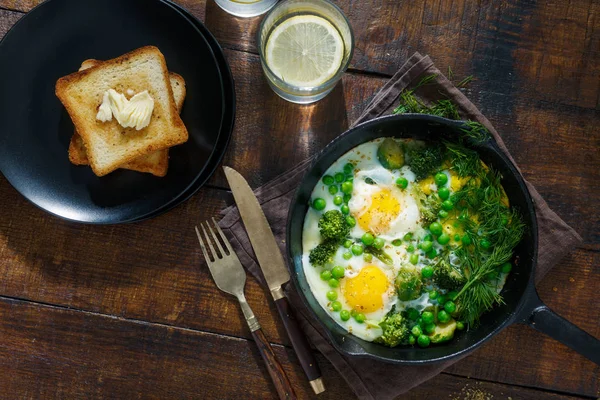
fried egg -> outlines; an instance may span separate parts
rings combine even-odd
[[[357,223],[352,232],[353,236],[359,237],[368,232],[387,240],[392,240],[409,232],[415,232],[419,227],[420,213],[416,202],[409,191],[399,189],[395,184],[397,177],[389,171],[379,166],[375,166],[371,169],[359,171],[355,176],[352,197],[348,204],[350,213],[355,219]]]

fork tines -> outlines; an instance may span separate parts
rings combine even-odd
[[[198,227],[195,227],[202,251],[208,263],[216,261],[217,259],[221,259],[232,254],[233,250],[220,227],[218,225],[214,218],[212,218],[212,223],[219,234],[221,240],[220,242],[212,227],[210,221],[205,221],[204,223],[200,223],[204,236],[199,232]],[[213,247],[213,240],[218,251],[215,251],[215,247]],[[205,227],[205,225],[210,233],[210,237]],[[210,248],[210,253],[208,252],[206,247]],[[221,243],[224,243],[225,249]]]

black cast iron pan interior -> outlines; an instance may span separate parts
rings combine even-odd
[[[510,161],[492,140],[477,146],[471,146],[477,151],[484,162],[501,173],[503,177],[502,182],[512,206],[520,210],[527,228],[527,233],[515,250],[515,258],[518,264],[510,274],[502,292],[504,303],[483,315],[479,327],[460,332],[448,343],[427,348],[411,347],[389,348],[363,340],[347,333],[323,310],[309,288],[302,266],[302,233],[304,218],[308,209],[311,192],[329,166],[349,150],[365,142],[381,137],[411,138],[430,141],[443,139],[454,140],[469,127],[462,122],[428,115],[404,114],[379,118],[354,127],[331,142],[316,158],[303,179],[292,202],[288,219],[287,250],[292,277],[307,307],[324,327],[335,347],[347,355],[372,358],[399,364],[418,364],[441,361],[455,357],[475,349],[514,321],[527,323],[570,346],[595,362],[600,363],[600,347],[597,340],[552,312],[540,301],[535,290],[533,279],[536,264],[538,243],[536,214],[531,197],[522,178]]]

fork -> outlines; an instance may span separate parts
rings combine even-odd
[[[247,302],[243,292],[246,280],[246,274],[235,252],[213,217],[212,219],[213,224],[225,246],[224,249],[208,221],[201,225],[203,236],[196,225],[195,230],[203,253],[214,281],[220,290],[236,297],[239,302],[246,321],[274,384],[280,399],[296,399],[295,393],[281,365],[277,360],[271,347],[262,330],[258,321]],[[215,248],[211,241],[211,236],[214,242]],[[210,236],[208,235],[205,225],[208,229]],[[210,250],[210,256],[207,250],[207,246]],[[214,251],[216,246],[218,252]]]

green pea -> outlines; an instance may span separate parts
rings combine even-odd
[[[410,345],[414,345],[416,342],[416,338],[414,336],[410,336],[408,340]]]
[[[451,314],[455,312],[456,310],[456,304],[452,301],[447,301],[444,305],[444,309],[447,313]]]
[[[428,336],[424,335],[420,335],[417,340],[418,345],[421,347],[428,347],[430,344],[430,339]]]
[[[434,322],[434,315],[432,312],[428,311],[424,311],[421,316],[421,317],[426,324],[429,324]]]
[[[421,250],[422,250],[426,253],[430,251],[433,247],[433,243],[431,241],[427,240],[426,240],[420,243],[420,245]]]
[[[345,193],[343,197],[343,199],[344,203],[348,203],[350,200],[352,196],[351,197],[351,193]]]
[[[511,271],[512,267],[511,263],[509,262],[505,263],[501,266],[501,272],[504,273],[509,273]]]
[[[371,233],[367,232],[368,233],[363,234],[361,238],[362,243],[366,246],[368,246],[372,245],[375,239],[373,235]]]
[[[444,310],[440,310],[442,311],[439,311],[437,317],[439,322],[441,323],[445,323],[449,322],[451,318],[448,312]]]
[[[343,321],[348,321],[350,318],[350,312],[347,310],[341,310],[340,313],[340,319]]]
[[[348,163],[344,165],[343,170],[346,175],[352,175],[354,170],[354,165],[350,163]]]
[[[359,313],[355,315],[354,318],[355,319],[357,323],[364,323],[366,319],[365,315],[361,313]]]
[[[438,304],[442,305],[445,304],[446,300],[446,297],[444,295],[440,294],[439,294],[436,300]]]
[[[434,323],[429,323],[425,325],[424,332],[427,334],[431,334],[435,332],[436,326]]]
[[[450,242],[450,238],[448,234],[444,233],[442,233],[437,239],[438,243],[442,245],[445,245],[449,243]]]
[[[470,236],[468,234],[464,234],[461,240],[463,244],[468,246],[469,245],[472,243]]]
[[[498,272],[494,271],[491,272],[487,274],[486,273],[486,278],[490,281],[496,280],[498,277]]]
[[[353,308],[350,312],[351,317],[355,317],[357,315],[357,311],[354,309]]]
[[[444,219],[448,217],[448,213],[447,211],[442,209],[438,213],[438,217],[439,215],[440,219]]]
[[[405,241],[409,241],[412,240],[413,236],[413,234],[409,232],[410,233],[406,233],[403,237],[404,242]]]
[[[313,200],[313,208],[319,211],[324,210],[326,206],[326,201],[322,198],[317,198]]]
[[[441,206],[443,210],[450,211],[454,208],[454,205],[450,200],[447,200],[443,201]]]
[[[332,278],[328,281],[328,285],[332,288],[338,288],[339,286],[339,281],[337,279],[333,278]]]
[[[491,243],[488,239],[484,238],[485,239],[481,239],[479,243],[481,247],[485,250],[487,250],[491,247]]]
[[[428,279],[432,277],[434,272],[433,267],[429,266],[426,266],[421,269],[421,274],[423,278]]]
[[[331,304],[331,308],[334,312],[338,312],[341,311],[342,307],[342,304],[338,301],[333,301]]]
[[[455,301],[456,297],[458,294],[458,292],[453,290],[453,291],[448,292],[446,295],[447,298],[452,301]]]
[[[385,242],[384,239],[380,238],[375,238],[373,243],[373,247],[380,250],[381,249],[385,246]]]
[[[347,216],[346,218],[346,222],[350,227],[354,227],[356,224],[356,220],[351,216]]]
[[[409,245],[407,248],[407,252],[412,253],[413,253],[415,249],[413,245]]]
[[[338,206],[342,205],[343,201],[343,197],[339,195],[336,195],[333,199],[333,201],[334,205]]]
[[[343,247],[348,249],[351,248],[351,247],[353,243],[352,241],[348,239],[349,240],[345,240],[343,244]]]
[[[327,281],[332,278],[332,273],[328,270],[323,270],[320,274],[320,278],[325,281]]]
[[[443,200],[448,200],[450,196],[450,192],[448,188],[444,187],[440,187],[438,190],[438,196]]]
[[[396,180],[396,185],[400,188],[402,189],[406,189],[408,185],[408,181],[406,178],[402,177],[401,177]]]
[[[333,185],[329,186],[328,190],[331,195],[335,195],[338,191],[338,186],[336,185]]]
[[[363,246],[359,244],[356,244],[352,246],[351,250],[354,256],[359,256],[363,254]]]
[[[453,238],[455,242],[456,240],[457,242],[461,240],[461,239],[459,234],[455,234]]]
[[[421,335],[423,333],[421,327],[419,325],[415,325],[411,330],[412,335],[417,337]]]
[[[421,317],[417,319],[417,323],[421,328],[423,330],[427,324],[425,323]]]
[[[438,292],[434,290],[433,290],[429,292],[429,298],[433,300],[435,300],[438,296]]]
[[[414,308],[411,307],[406,310],[407,316],[410,320],[415,321],[419,318],[420,314],[419,311]]]
[[[342,255],[342,257],[346,260],[350,260],[352,257],[352,253],[350,252],[344,252]]]
[[[335,176],[335,180],[337,183],[341,183],[344,182],[345,178],[345,175],[342,173],[336,173]]]
[[[331,271],[332,276],[337,279],[340,279],[344,277],[345,275],[345,269],[341,266],[334,266]]]
[[[348,181],[342,183],[341,188],[342,192],[346,194],[351,194],[353,190],[353,183]]]
[[[322,182],[326,185],[331,185],[333,184],[335,180],[333,179],[335,178],[330,175],[325,175],[324,177],[323,175]]]
[[[431,248],[426,254],[426,256],[430,259],[432,259],[436,257],[437,256],[437,252],[435,248]]]
[[[348,205],[345,204],[341,206],[341,210],[339,210],[343,213],[341,214],[348,215],[349,213],[349,209]]]
[[[441,186],[445,185],[448,181],[448,179],[447,175],[441,172],[440,172],[435,175],[434,180],[437,186]]]
[[[326,296],[329,301],[333,301],[337,299],[338,295],[336,291],[328,291],[326,294]]]
[[[416,265],[418,263],[419,259],[419,255],[417,254],[411,254],[410,258],[409,260],[411,264]]]
[[[436,236],[438,236],[442,234],[443,232],[443,228],[441,224],[437,222],[434,222],[430,224],[429,229],[432,234]]]
[[[392,241],[392,245],[395,246],[399,246],[403,243],[402,242],[400,239],[396,239]]]
[[[364,253],[363,258],[365,262],[371,262],[373,258],[372,254],[368,253]]]
[[[433,240],[433,236],[430,234],[428,234],[423,237],[423,241],[428,241],[432,242]]]
[[[456,329],[459,330],[459,331],[464,329],[464,323],[461,321],[457,321],[456,324]]]

